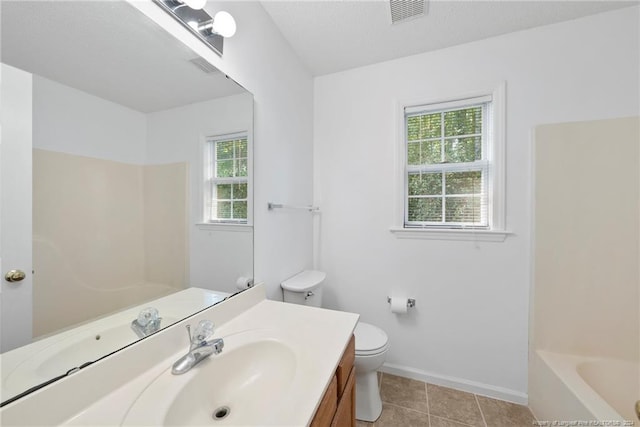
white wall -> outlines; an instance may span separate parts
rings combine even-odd
[[[252,119],[253,99],[250,94],[241,94],[149,114],[147,129],[148,139],[146,157],[148,164],[161,164],[171,162],[186,162],[189,166],[189,198],[190,202],[189,233],[190,285],[216,290],[231,292],[236,292],[235,283],[239,275],[253,277],[253,228],[249,226],[201,226],[195,225],[203,222],[202,194],[203,170],[203,150],[205,137],[248,131],[252,130]]]
[[[314,92],[314,199],[322,207],[318,245],[319,267],[327,272],[326,306],[361,313],[361,320],[379,325],[391,336],[387,370],[521,402],[526,401],[531,221],[531,129],[541,123],[610,118],[639,114],[639,11],[636,7],[520,32],[316,78]],[[496,86],[506,80],[507,101],[506,146],[506,228],[514,234],[501,243],[397,239],[389,230],[394,223],[394,191],[394,159],[397,140],[396,101],[441,99]],[[406,317],[390,314],[386,297],[396,289],[416,298],[417,306]]]
[[[266,282],[268,297],[282,299],[282,294],[279,285],[280,281],[312,265],[312,237],[311,216],[306,212],[267,211],[267,201],[292,204],[311,204],[312,198],[313,80],[275,26],[268,14],[258,2],[208,2],[206,9],[211,15],[220,10],[226,10],[236,18],[238,30],[233,37],[225,40],[224,57],[219,57],[184,29],[167,14],[152,3],[129,0],[131,4],[172,33],[199,54],[254,94],[254,155],[257,160],[254,167],[255,279]]]
[[[140,165],[144,163],[146,136],[146,115],[139,112],[37,75],[33,75],[34,97],[34,109],[33,113],[35,118],[33,140],[35,148]]]

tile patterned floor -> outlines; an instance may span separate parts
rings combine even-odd
[[[356,427],[507,427],[533,427],[535,419],[529,409],[525,406],[515,404],[469,393],[388,374],[379,373],[381,398],[383,402],[383,410],[379,419],[374,423],[356,421]]]

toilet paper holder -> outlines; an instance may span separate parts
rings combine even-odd
[[[415,307],[416,301],[414,298],[411,298],[407,299],[407,306],[408,308],[412,308]],[[391,303],[391,297],[387,296],[387,302],[390,303]]]

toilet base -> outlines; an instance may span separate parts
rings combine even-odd
[[[356,373],[355,383],[356,391],[356,419],[363,421],[372,422],[378,419],[382,411],[382,404],[379,390],[377,372],[375,370],[360,374]]]

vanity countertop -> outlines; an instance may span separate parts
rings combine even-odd
[[[260,424],[304,426],[310,423],[323,395],[333,376],[358,320],[358,314],[322,309],[266,300],[262,286],[256,286],[111,356],[64,380],[39,391],[30,396],[4,408],[3,421],[20,420],[19,424],[41,424],[41,420],[30,416],[29,409],[35,404],[54,405],[71,401],[59,398],[60,393],[86,393],[85,388],[101,377],[108,378],[113,385],[118,384],[115,378],[121,376],[118,387],[105,388],[92,399],[82,403],[63,411],[56,409],[58,420],[53,416],[53,424],[73,426],[100,425],[157,425],[169,408],[172,402],[190,380],[214,366],[217,356],[213,355],[182,376],[172,376],[170,372],[172,364],[187,351],[186,323],[194,325],[204,318],[218,324],[213,337],[225,339],[225,348],[220,356],[242,354],[233,352],[244,342],[251,342],[253,336],[259,336],[269,341],[285,343],[294,356],[288,363],[287,372],[295,372],[287,389],[270,404],[268,420]],[[168,392],[156,394],[161,397],[152,401],[154,410],[144,412],[145,399],[149,400],[149,390],[164,386]],[[257,350],[249,357],[262,358],[263,367],[266,355]],[[50,390],[57,386],[60,392],[53,395]],[[46,408],[39,407],[37,413],[47,413]],[[231,425],[233,421],[231,413],[227,422]],[[213,384],[216,378],[206,378]]]

